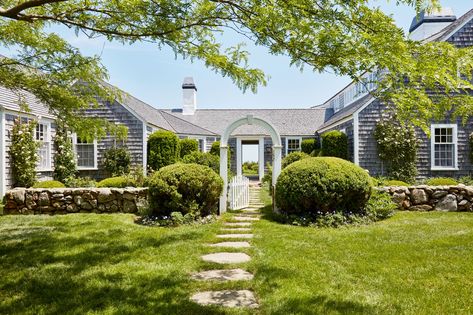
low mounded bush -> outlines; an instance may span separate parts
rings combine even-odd
[[[282,169],[286,168],[288,166],[293,163],[303,159],[309,158],[311,156],[306,153],[302,152],[293,152],[291,153],[290,153],[283,158],[281,165]]]
[[[204,153],[199,151],[195,151],[188,155],[184,156],[183,160],[182,158],[182,163],[189,164],[197,164],[207,166],[209,167],[217,173],[219,173],[220,167],[220,161],[219,156],[214,155],[210,153]]]
[[[134,187],[136,186],[134,182],[129,177],[125,176],[117,176],[119,177],[115,177],[107,178],[97,183],[97,187],[100,188],[107,188],[105,187],[112,188],[117,188]]]
[[[97,182],[91,178],[89,177],[69,177],[65,180],[65,184],[67,187],[74,188],[90,188],[95,187],[97,186]]]
[[[35,183],[32,187],[33,188],[65,188],[66,186],[62,183],[58,181],[52,180],[46,180],[48,181],[43,181]]]
[[[149,179],[149,198],[151,215],[164,216],[169,216],[174,212],[179,212],[184,215],[189,213],[197,217],[202,217],[217,213],[219,198],[223,189],[223,181],[220,176],[209,167],[195,164],[184,164],[178,163],[173,165],[167,166],[154,173]]]
[[[281,172],[276,185],[276,204],[282,211],[288,214],[308,214],[320,212],[343,211],[349,211],[353,213],[361,213],[370,197],[372,184],[371,179],[366,171],[352,163],[339,158],[327,157],[316,157],[301,160],[290,165]]]
[[[301,151],[305,153],[310,155],[316,151],[317,147],[316,148],[317,144],[316,139],[304,139],[301,143]]]
[[[396,180],[386,180],[386,181],[381,182],[382,186],[406,186],[404,187],[410,186],[409,184],[402,181]]]
[[[199,144],[197,140],[195,139],[182,139],[179,141],[180,151],[180,157],[182,158],[187,155],[193,152],[199,151]]]
[[[458,182],[452,178],[437,177],[439,178],[434,178],[428,179],[425,183],[426,185],[431,186],[447,186],[458,185]]]
[[[348,139],[346,135],[340,131],[334,130],[326,133],[322,134],[322,145],[321,152],[322,156],[334,157],[338,157],[343,159],[347,159],[348,155]]]

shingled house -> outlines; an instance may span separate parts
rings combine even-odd
[[[386,108],[382,101],[370,95],[369,91],[377,86],[373,83],[367,86],[353,82],[332,97],[320,107],[333,110],[333,115],[320,126],[316,128],[320,134],[332,130],[340,130],[346,132],[349,139],[349,151],[352,161],[369,171],[371,175],[384,175],[386,171],[385,166],[378,156],[374,134],[375,126],[380,120]],[[473,167],[469,159],[469,150],[468,137],[473,131],[473,120],[464,125],[459,121],[445,121],[432,122],[431,127],[432,138],[428,138],[423,132],[418,132],[418,136],[421,142],[418,154],[417,166],[420,177],[432,177],[441,176],[456,177],[472,175]],[[427,42],[432,41],[443,41],[451,43],[459,48],[473,46],[473,9],[457,19],[451,9],[442,9],[441,11],[429,15],[424,13],[414,19],[410,28],[410,39]],[[375,74],[366,73],[367,82],[372,82]]]

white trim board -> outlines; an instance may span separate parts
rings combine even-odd
[[[430,148],[431,170],[434,171],[455,171],[459,170],[458,165],[458,124],[431,124],[431,135],[430,140],[431,144]],[[435,166],[435,128],[452,128],[452,142],[454,146],[454,161],[453,159],[454,167],[449,167]]]

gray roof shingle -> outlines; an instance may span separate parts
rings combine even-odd
[[[0,85],[0,107],[17,112],[25,112],[19,105],[21,101],[24,101],[30,110],[29,114],[37,116],[47,117],[53,119],[54,117],[49,111],[48,107],[37,99],[34,95],[26,91],[22,91],[18,92],[8,89]]]

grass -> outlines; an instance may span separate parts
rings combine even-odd
[[[219,241],[215,237],[224,220],[231,220],[232,213],[224,215],[222,220],[208,225],[170,228],[136,226],[133,215],[118,214],[112,215],[80,214],[61,216],[0,216],[0,314],[255,314],[473,314],[472,300],[473,276],[473,213],[417,213],[401,212],[388,220],[368,226],[337,229],[317,229],[283,225],[264,219],[254,224],[253,248],[242,250],[254,258],[248,263],[228,267],[241,267],[255,274],[255,280],[230,283],[205,283],[190,281],[189,274],[196,271],[222,267],[215,264],[201,262],[200,255],[216,251],[204,244]],[[254,290],[261,305],[258,311],[230,310],[213,307],[201,307],[188,301],[190,296],[196,291],[226,289],[230,288]]]

